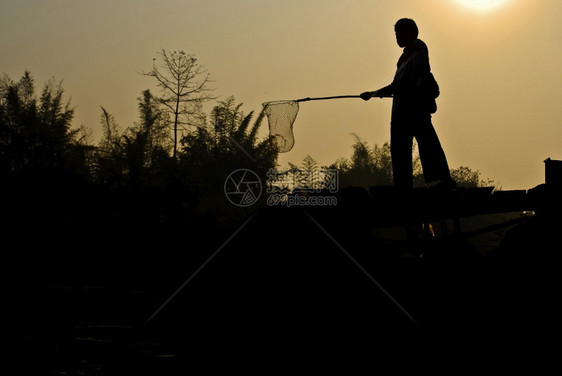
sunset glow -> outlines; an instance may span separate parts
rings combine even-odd
[[[6,325],[16,375],[182,375],[205,369],[209,373],[274,367],[288,373],[295,369],[380,371],[402,365],[448,367],[451,359],[489,367],[548,369],[558,366],[552,341],[561,322],[555,303],[560,294],[560,251],[562,223],[562,0],[0,0],[0,231],[3,243]]]
[[[263,102],[320,96],[357,95],[366,90],[376,90],[392,80],[401,50],[396,44],[393,25],[400,17],[414,18],[420,30],[420,38],[428,45],[432,70],[441,88],[433,121],[452,168],[469,166],[505,189],[528,189],[544,181],[543,161],[547,158],[561,159],[562,117],[559,106],[562,83],[562,28],[558,19],[562,8],[562,1],[482,0],[327,1],[305,2],[301,1],[265,2],[261,0],[227,1],[193,1],[163,0],[158,2],[45,0],[0,3],[0,73],[18,81],[26,68],[33,74],[39,87],[53,76],[62,81],[75,109],[75,127],[83,125],[92,131],[92,142],[98,142],[103,134],[100,122],[101,105],[113,114],[123,128],[138,122],[137,98],[144,89],[159,92],[153,81],[138,72],[149,70],[159,50],[182,50],[194,54],[211,75],[215,94],[223,100],[232,94],[246,113],[261,110]],[[364,103],[360,98],[302,103],[294,128],[295,145],[291,151],[280,156],[280,164],[297,163],[309,154],[321,165],[330,165],[340,157],[349,157],[354,133],[372,145],[388,143],[392,100],[385,98]],[[267,131],[264,125],[260,130],[262,138]],[[216,103],[206,103],[207,111]]]
[[[509,0],[455,0],[459,3],[467,8],[478,11],[482,11],[482,12],[494,10],[505,4],[509,2]]]

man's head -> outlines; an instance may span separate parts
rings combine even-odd
[[[401,47],[406,47],[417,39],[419,31],[417,26],[415,22],[411,19],[403,18],[398,20],[394,26],[396,36],[397,44]]]

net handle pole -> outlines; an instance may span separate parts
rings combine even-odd
[[[309,97],[296,100],[294,101],[297,102],[302,102],[316,100],[327,100],[332,99],[351,98],[360,98],[360,95],[342,95],[340,96],[320,97],[315,97],[313,98]]]

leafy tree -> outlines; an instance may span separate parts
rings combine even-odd
[[[114,116],[110,113],[102,106],[101,108],[102,112],[100,116],[100,123],[102,127],[103,134],[102,138],[98,144],[93,177],[95,181],[106,185],[112,188],[122,185],[123,169],[122,140],[123,133]]]
[[[102,114],[100,116],[100,123],[102,127],[103,134],[102,138],[99,143],[99,151],[105,156],[109,157],[119,153],[120,143],[122,132],[114,116],[110,113],[101,105]]]
[[[63,169],[76,163],[68,164],[69,158],[77,158],[79,153],[77,149],[82,147],[78,135],[80,131],[70,127],[75,112],[70,105],[70,100],[65,100],[62,83],[51,79],[45,84],[39,97],[36,96],[34,77],[26,70],[20,81],[14,82],[5,74],[0,82],[0,149],[1,167],[4,172],[12,172],[24,169]],[[82,158],[86,155],[82,149]]]
[[[169,154],[171,147],[170,138],[166,128],[167,114],[161,108],[158,101],[148,89],[142,92],[141,97],[137,98],[140,118],[140,122],[137,125],[138,131],[146,134],[146,150],[148,159],[147,163],[151,165],[158,154]]]
[[[357,135],[353,134],[356,140],[352,147],[353,151],[351,158],[351,162],[352,168],[359,171],[372,172],[373,168],[375,167],[374,163],[373,154],[369,148],[368,144],[360,139]]]
[[[302,174],[300,174],[300,183],[305,187],[314,189],[318,189],[320,184],[319,175],[318,164],[309,154],[303,159],[302,166]]]
[[[356,135],[353,135],[355,139],[353,146],[353,151],[350,159],[341,158],[332,164],[331,167],[339,170],[340,182],[341,187],[352,185],[360,186],[383,185],[392,185],[392,163],[390,149],[390,144],[387,142],[380,146],[375,144],[373,148],[369,148],[368,144]],[[490,185],[494,181],[480,179],[480,171],[474,171],[467,167],[463,166],[456,169],[451,169],[451,174],[453,179],[459,187],[476,187]],[[414,143],[412,151],[413,155],[413,167],[414,187],[423,187],[425,184],[420,158],[416,150],[416,144]]]
[[[380,176],[380,180],[385,184],[390,184],[392,181],[392,162],[390,152],[390,145],[387,141],[381,146],[375,144],[372,150],[373,162],[379,172]]]
[[[170,158],[172,147],[172,140],[169,134],[167,125],[168,119],[168,115],[161,107],[157,98],[155,98],[149,90],[145,90],[138,99],[138,104],[140,120],[130,132],[131,135],[129,139],[136,138],[137,147],[142,154],[139,160],[144,169],[145,178],[150,185],[164,186],[167,175],[174,170],[174,163]]]
[[[151,70],[143,75],[155,78],[158,86],[161,90],[161,95],[157,100],[163,105],[173,131],[173,157],[176,159],[178,139],[178,130],[186,130],[188,126],[201,124],[203,120],[202,103],[214,98],[208,93],[212,90],[208,88],[210,77],[206,71],[197,61],[196,57],[181,50],[170,52],[163,49],[158,54],[161,60],[153,59],[153,65]]]
[[[350,160],[344,159],[340,159],[330,167],[339,169],[340,186],[362,186],[366,187],[374,185],[390,185],[392,182],[392,167],[390,161],[390,148],[387,143],[380,147],[376,145],[371,149],[367,142],[363,141],[359,136],[353,134],[355,141],[353,145],[353,151]]]
[[[191,186],[198,186],[198,191],[221,190],[225,179],[228,174],[237,169],[244,168],[250,169],[265,179],[267,171],[275,166],[278,154],[269,137],[262,140],[257,139],[257,133],[264,117],[263,110],[254,121],[254,111],[245,116],[241,110],[241,104],[236,104],[233,96],[218,102],[211,112],[209,123],[199,127],[193,132],[186,134],[181,141],[181,149],[179,153],[181,168],[192,177]]]
[[[321,188],[322,183],[320,179],[318,167],[318,163],[308,154],[303,160],[301,166],[290,163],[289,164],[291,168],[288,173],[291,175],[292,179],[291,179],[296,188],[311,189],[316,189]]]
[[[451,173],[452,179],[456,182],[457,186],[462,187],[476,187],[489,186],[493,184],[493,180],[487,179],[485,180],[480,178],[481,173],[479,171],[475,171],[465,166],[461,166],[455,169],[451,169]]]
[[[125,185],[138,187],[142,185],[155,185],[154,179],[162,181],[163,168],[169,158],[170,144],[165,119],[165,115],[149,90],[145,90],[137,100],[140,120],[124,130],[121,130],[115,118],[103,106],[100,120],[103,131],[103,137],[99,144],[98,153],[98,175],[102,181],[111,185]]]

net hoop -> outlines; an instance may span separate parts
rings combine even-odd
[[[280,153],[289,152],[293,147],[295,142],[293,132],[293,125],[299,110],[299,102],[345,98],[360,98],[360,95],[339,95],[341,96],[321,97],[310,97],[294,100],[280,100],[267,102],[263,103],[263,110],[268,118],[270,137]]]
[[[269,130],[270,137],[280,153],[284,153],[290,151],[293,147],[295,142],[293,132],[293,125],[299,110],[298,102],[293,100],[280,100],[278,101],[266,102],[261,105],[263,105],[263,109],[268,118]]]

